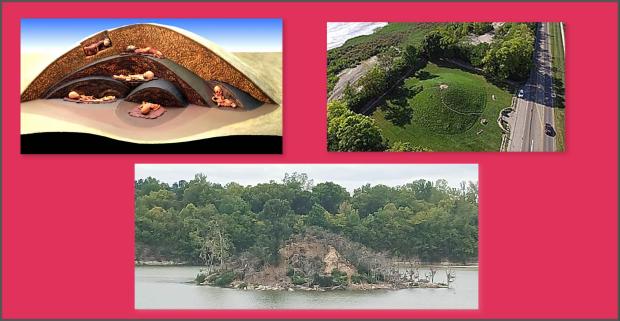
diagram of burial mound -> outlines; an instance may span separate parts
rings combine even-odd
[[[233,53],[200,36],[176,27],[149,23],[128,25],[103,31],[88,37],[49,64],[34,78],[26,57],[22,57],[22,78],[30,74],[31,79],[22,79],[21,116],[22,151],[31,136],[41,137],[48,133],[50,137],[69,133],[94,135],[117,141],[134,144],[174,144],[230,136],[261,136],[282,137],[282,81],[281,52],[253,52]]]

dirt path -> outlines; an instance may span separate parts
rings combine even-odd
[[[493,42],[494,37],[494,33],[491,32],[480,35],[470,34],[469,37],[469,43],[473,45],[477,45],[481,43],[485,43],[489,44]]]
[[[328,101],[336,100],[341,98],[346,87],[348,83],[354,84],[361,77],[368,71],[377,64],[378,60],[377,56],[374,56],[362,62],[354,68],[349,68],[344,70],[338,74],[339,79],[334,88],[331,94],[328,99]]]

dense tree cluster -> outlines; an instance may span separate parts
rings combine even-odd
[[[343,69],[355,67],[361,62],[370,58],[376,55],[381,55],[388,51],[399,50],[411,44],[415,44],[417,38],[436,27],[435,23],[391,23],[386,26],[378,30],[373,34],[350,39],[342,46],[327,51],[327,84],[328,94],[333,89],[338,80],[338,75]]]
[[[416,258],[426,261],[450,260],[459,262],[477,259],[478,229],[478,196],[477,183],[462,183],[461,188],[450,188],[443,179],[434,183],[423,180],[416,180],[402,186],[366,185],[359,187],[351,194],[341,186],[332,182],[315,184],[304,174],[292,173],[280,182],[272,181],[251,186],[244,186],[234,183],[223,185],[210,182],[204,174],[198,174],[190,181],[181,181],[168,185],[151,177],[135,181],[136,233],[136,254],[138,258],[156,254],[157,258],[199,263],[225,263],[230,257],[251,256],[272,264],[279,260],[278,251],[287,239],[311,227],[325,230],[361,244],[373,250],[409,258]]]
[[[482,69],[485,75],[489,78],[502,81],[507,79],[520,81],[526,79],[532,64],[532,56],[534,47],[536,23],[505,23],[495,31],[492,44],[482,43],[474,45],[469,42],[469,35],[474,33],[478,35],[493,31],[492,23],[452,23],[443,25],[426,35],[422,43],[422,51],[429,59],[452,58],[458,58]]]
[[[522,80],[527,79],[530,70],[533,64],[532,60],[534,49],[535,35],[531,25],[521,23],[503,25],[499,33],[499,39],[493,42],[482,61],[483,69],[486,75],[499,79],[507,79]]]
[[[328,104],[328,133],[327,135],[329,151],[384,151],[387,147],[387,143],[381,132],[380,128],[376,124],[373,118],[351,111],[344,101],[333,101]]]
[[[505,23],[496,29],[488,22],[467,23],[422,24],[406,23],[399,23],[391,24],[374,34],[353,39],[342,46],[328,51],[327,64],[328,92],[331,92],[338,80],[338,73],[347,68],[354,67],[362,61],[374,56],[390,56],[390,52],[397,52],[404,51],[408,48],[416,48],[416,57],[433,59],[448,58],[457,58],[470,63],[475,67],[481,68],[488,77],[498,80],[504,80],[508,79],[520,81],[525,79],[531,66],[531,60],[534,46],[536,23]],[[469,41],[471,35],[482,35],[490,32],[495,35],[492,44],[485,43],[473,44]],[[381,84],[390,83],[390,77],[375,71],[368,81],[372,83]],[[388,64],[395,67],[390,72],[384,64],[382,69],[389,74],[398,75],[403,73],[398,64],[403,62],[395,61]],[[347,101],[354,111],[358,107],[355,101]],[[422,41],[412,42],[410,38],[420,37]],[[365,101],[364,97],[358,97],[361,102]]]
[[[393,87],[403,80],[404,77],[411,74],[425,66],[426,61],[422,56],[419,49],[412,45],[408,45],[403,49],[392,48],[383,53],[379,59],[379,63],[353,84],[349,83],[343,92],[343,100],[352,111],[359,112],[369,103],[380,97],[389,89]]]

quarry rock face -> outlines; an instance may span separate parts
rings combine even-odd
[[[325,240],[321,240],[311,237],[306,237],[303,240],[289,243],[279,251],[288,264],[292,266],[294,269],[298,269],[306,275],[311,275],[315,273],[324,274],[330,274],[335,269],[346,273],[349,278],[357,272],[355,267],[349,262],[331,245]]]

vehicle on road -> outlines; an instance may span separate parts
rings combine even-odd
[[[556,134],[554,129],[552,125],[548,123],[546,123],[545,126],[545,134],[549,136],[554,137]]]
[[[525,90],[521,89],[518,94],[518,98],[523,98],[524,96],[524,91]]]

